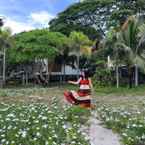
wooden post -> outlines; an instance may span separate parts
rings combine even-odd
[[[80,58],[80,53],[78,53],[77,58],[77,77],[79,80],[79,74],[80,70],[79,70]]]
[[[135,63],[135,85],[137,88],[138,84],[138,67]]]
[[[116,83],[118,89],[119,87],[119,68],[120,67],[116,66]]]
[[[25,82],[27,86],[28,84],[28,78],[29,80],[28,76],[28,72],[26,72],[26,78],[25,76],[26,82]]]
[[[3,52],[3,85],[5,85],[6,77],[5,72],[6,74],[6,69],[5,71],[6,67],[6,52],[4,47]]]

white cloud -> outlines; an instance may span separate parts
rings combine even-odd
[[[35,29],[35,28],[32,24],[28,23],[27,23],[16,21],[10,18],[6,18],[4,25],[4,27],[9,27],[11,29],[13,34],[18,33],[25,31],[29,31],[33,29]]]
[[[50,14],[46,11],[42,11],[38,12],[34,12],[29,15],[31,16],[29,16],[33,23],[35,23],[43,25],[48,26],[48,22],[55,17],[54,15]]]
[[[48,23],[52,18],[53,20],[54,16],[45,11],[39,11],[41,12],[32,13],[26,18],[29,18],[25,20],[25,22],[20,21],[12,19],[12,18],[5,16],[4,27],[8,27],[12,30],[12,34],[19,33],[25,31],[29,31],[37,28],[41,28],[48,27]]]

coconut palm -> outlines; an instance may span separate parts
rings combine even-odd
[[[119,60],[119,63],[124,64],[127,66],[128,70],[128,74],[129,86],[132,87],[132,66],[136,65],[135,66],[136,70],[135,84],[137,87],[138,83],[138,70],[137,72],[138,66],[139,66],[143,68],[144,66],[144,61],[143,56],[144,56],[142,52],[144,52],[145,46],[145,25],[143,24],[141,25],[138,18],[132,16],[130,17],[129,17],[125,24],[122,28],[120,32],[116,34],[116,40],[114,50],[116,58],[116,60]]]
[[[2,52],[3,60],[3,73],[2,71],[3,77],[3,85],[5,82],[5,78],[6,80],[5,76],[6,62],[6,54],[7,48],[9,48],[13,43],[11,35],[11,32],[9,28],[6,28],[2,29],[1,27],[0,34],[0,51]]]
[[[80,70],[79,71],[80,60],[80,56],[83,55],[89,56],[91,54],[91,50],[89,46],[93,45],[92,44],[92,43],[91,39],[90,41],[88,37],[81,32],[78,32],[74,31],[73,33],[72,31],[69,37],[70,39],[70,44],[71,50],[69,50],[77,56],[77,64],[78,76],[79,78],[79,72]]]

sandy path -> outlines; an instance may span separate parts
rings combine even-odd
[[[112,130],[107,129],[102,126],[100,121],[96,119],[96,117],[92,115],[92,116],[89,121],[90,122],[90,126],[89,133],[91,145],[121,145],[119,141],[119,139],[118,135],[113,133]]]

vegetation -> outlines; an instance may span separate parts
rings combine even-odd
[[[78,76],[80,70],[85,67],[95,64],[96,68],[96,73],[93,78],[94,88],[94,98],[97,102],[97,111],[100,117],[107,127],[112,129],[120,134],[122,138],[121,141],[126,145],[137,145],[145,143],[145,121],[144,117],[145,113],[144,105],[145,107],[144,97],[145,89],[144,85],[138,87],[138,68],[144,73],[145,67],[145,26],[144,22],[145,4],[144,0],[130,0],[126,1],[122,0],[85,0],[83,1],[72,5],[62,12],[58,14],[58,16],[49,23],[50,27],[49,29],[34,30],[27,32],[23,32],[12,36],[9,29],[3,29],[1,28],[3,24],[0,18],[0,50],[6,50],[7,69],[14,65],[22,65],[30,63],[30,67],[32,68],[31,62],[38,60],[46,61],[52,64],[57,63],[64,66],[63,73],[65,77],[65,64],[70,65],[78,70]],[[90,112],[77,107],[70,107],[64,106],[61,96],[63,95],[64,88],[46,88],[37,88],[19,89],[4,89],[0,90],[0,101],[5,103],[0,103],[0,144],[23,144],[27,145],[32,144],[48,144],[55,145],[62,144],[77,145],[89,145],[89,140],[80,132],[81,124],[85,124],[88,119]],[[117,82],[117,87],[119,87],[120,81],[122,79],[119,71],[124,65],[127,69],[128,84],[130,88],[135,84],[135,88],[130,89],[124,86],[117,89],[114,84]],[[107,64],[107,59],[110,58],[111,64],[111,68]],[[44,73],[51,73],[51,67]],[[54,96],[59,98],[52,98],[49,96]]]
[[[53,33],[48,31],[47,29],[43,29],[41,30],[35,30],[28,32],[24,32],[16,35],[12,37],[14,37],[15,43],[14,47],[8,50],[9,60],[12,63],[21,63],[27,61],[31,61],[37,59],[42,59],[47,58],[52,59],[59,53],[59,49],[63,48],[63,45],[65,45],[66,41],[67,38],[62,34],[58,32]]]
[[[68,35],[73,31],[81,31],[85,33],[91,39],[95,39],[99,37],[102,38],[102,36],[106,34],[105,33],[106,29],[108,30],[108,27],[114,26],[116,27],[120,27],[120,24],[123,24],[127,17],[131,15],[135,15],[137,14],[141,15],[143,14],[145,9],[144,6],[144,1],[142,0],[130,0],[126,1],[122,0],[85,0],[79,3],[76,3],[72,5],[62,12],[58,14],[58,17],[53,19],[49,24],[50,24],[50,30],[53,31],[58,31]]]
[[[82,114],[87,113],[87,110],[85,111],[80,108],[77,109],[79,113],[79,114],[76,113],[75,108],[73,109],[65,106],[60,108],[56,98],[52,98],[52,104],[49,105],[49,107],[45,104],[41,103],[33,104],[17,104],[19,105],[13,104],[9,104],[1,103],[0,112],[0,120],[1,124],[0,131],[0,143],[5,144],[12,144],[10,145],[17,144],[34,145],[38,144],[41,145],[45,144],[47,145],[52,144],[50,145],[66,144],[75,145],[76,143],[82,145],[89,145],[88,138],[83,135],[78,128],[80,128],[81,124],[80,123],[80,119],[78,115],[84,115]],[[71,117],[72,115],[73,113],[73,117]]]
[[[0,42],[1,46],[0,44],[0,50],[3,51],[3,49],[6,49],[11,47],[13,43],[13,40],[11,36],[11,30],[9,28],[5,28],[5,29],[0,30]]]
[[[145,119],[144,121],[145,109],[144,111],[145,100],[144,96],[145,90],[145,86],[144,85],[131,89],[129,89],[125,87],[121,87],[117,89],[116,87],[97,87],[95,88],[96,92],[93,96],[95,101],[96,98],[97,104],[97,114],[99,115],[99,119],[103,121],[106,127],[113,130],[115,132],[120,134],[121,138],[121,142],[125,145],[141,145],[145,143],[144,137]]]
[[[118,57],[115,59],[119,62],[115,62],[120,64],[122,64],[121,63],[126,65],[128,68],[129,84],[131,88],[132,85],[132,71],[131,67],[136,64],[137,65],[143,68],[144,67],[143,62],[144,64],[144,61],[140,56],[139,54],[143,52],[144,48],[144,41],[143,43],[144,35],[144,24],[142,25],[139,24],[139,20],[132,17],[129,17],[127,21],[124,25],[122,29],[123,29],[119,34],[117,40],[115,49],[115,53],[113,54],[117,55],[114,57]],[[127,25],[126,27],[125,29],[125,25]],[[140,65],[141,64],[143,65]]]
[[[145,111],[144,109],[140,111],[138,110],[137,110],[133,112],[127,111],[127,110],[122,108],[118,109],[114,108],[109,108],[105,106],[98,108],[98,111],[100,114],[101,119],[104,121],[107,127],[112,129],[115,131],[120,133],[122,138],[121,141],[122,139],[123,144],[129,145],[133,145],[144,144],[145,140],[144,132],[145,126],[145,122],[143,118]],[[144,106],[144,103],[141,104]]]
[[[86,139],[88,138],[82,134],[78,130],[81,126],[79,125],[85,124],[89,117],[90,113],[88,110],[81,109],[77,107],[73,107],[63,106],[62,100],[62,96],[63,92],[66,87],[56,90],[56,88],[43,88],[11,89],[4,89],[0,90],[0,94],[2,100],[0,112],[1,112],[1,122],[3,125],[2,127],[1,138],[13,143],[14,140],[15,143],[22,141],[26,144],[31,143],[39,143],[40,140],[45,141],[49,143],[59,142],[73,144],[74,141],[81,142],[79,143],[89,145],[89,143]],[[98,101],[97,102],[97,106],[96,108],[99,116],[106,125],[106,127],[111,128],[116,132],[120,133],[122,139],[121,140],[124,144],[131,145],[137,145],[140,143],[144,143],[144,112],[145,114],[144,105],[144,100],[145,86],[140,86],[142,87],[135,88],[131,90],[126,88],[116,88],[110,87],[95,88],[94,100]],[[4,126],[12,128],[9,131],[7,128],[7,136],[5,136],[5,130]],[[68,136],[71,136],[70,140],[68,142]],[[17,138],[13,132],[19,136]],[[52,138],[47,138],[48,134]],[[49,134],[49,132],[54,132],[53,134]],[[55,96],[58,98],[51,97],[49,96]],[[58,126],[55,122],[58,122]],[[44,138],[41,138],[43,134]],[[71,132],[66,132],[69,130]],[[59,132],[56,131],[59,129]],[[54,137],[57,135],[57,138]],[[77,138],[74,137],[77,135]],[[33,138],[33,140],[30,139]]]

